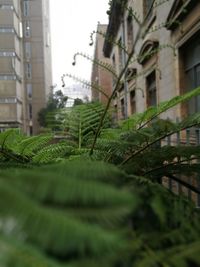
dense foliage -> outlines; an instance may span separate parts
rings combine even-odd
[[[56,114],[61,110],[64,108],[65,108],[68,98],[69,97],[65,96],[61,90],[59,90],[54,93],[50,94],[46,107],[41,109],[38,114],[38,121],[41,127],[48,127],[54,130],[58,129],[57,128],[57,124],[62,120],[60,118],[56,117]]]
[[[0,217],[0,264],[7,267],[40,266],[122,266],[147,267],[162,266],[200,266],[199,252],[200,246],[199,236],[200,232],[199,220],[200,214],[193,203],[181,195],[177,196],[163,187],[160,183],[162,175],[180,177],[181,174],[193,175],[198,172],[200,155],[198,146],[160,146],[160,142],[168,136],[187,128],[198,125],[200,121],[200,115],[196,114],[178,123],[156,119],[158,115],[178,102],[187,100],[200,93],[199,87],[191,93],[164,103],[156,108],[151,108],[144,113],[135,115],[114,129],[110,127],[109,116],[105,122],[97,141],[93,155],[89,156],[91,141],[94,137],[103,108],[98,104],[76,105],[71,111],[66,113],[65,124],[65,137],[59,141],[52,135],[44,135],[29,137],[23,135],[17,130],[12,129],[0,134],[0,161],[2,169],[0,173],[0,190],[1,194]]]

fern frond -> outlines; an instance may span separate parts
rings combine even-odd
[[[184,95],[176,96],[168,101],[162,102],[156,107],[150,106],[145,112],[137,114],[132,115],[128,120],[123,122],[122,125],[123,129],[125,127],[129,129],[134,128],[132,129],[138,128],[140,129],[144,127],[149,123],[159,116],[161,114],[173,107],[179,104],[189,100],[194,97],[200,94],[200,87],[197,88],[186,93]]]
[[[84,145],[88,138],[94,136],[95,133],[98,126],[99,120],[104,110],[102,105],[98,104],[95,104],[91,103],[93,104],[81,105],[77,106],[73,108],[67,119],[67,125],[69,129],[68,134],[69,138],[71,136],[73,141],[74,140],[77,142],[79,149]],[[104,124],[105,128],[108,123],[108,116]]]
[[[10,267],[28,267],[26,266],[33,267],[43,266],[48,267],[60,267],[62,266],[58,263],[52,261],[36,249],[32,246],[23,244],[23,242],[20,242],[14,239],[8,238],[3,237],[5,236],[0,235],[0,264],[1,266]]]
[[[84,223],[74,219],[73,217],[61,215],[58,211],[51,209],[51,210],[38,206],[38,204],[32,201],[29,197],[24,195],[19,191],[9,186],[2,180],[0,182],[0,188],[1,196],[7,204],[6,207],[2,201],[0,204],[1,228],[4,235],[14,235],[19,238],[23,238],[33,244],[37,245],[37,247],[50,253],[62,257],[69,257],[69,255],[74,254],[81,256],[91,255],[98,256],[114,251],[122,245],[123,241],[119,235],[107,231],[97,226]],[[8,224],[12,224],[12,228],[7,231],[6,228]]]
[[[109,72],[116,77],[117,77],[116,71],[115,70],[111,64],[108,64],[108,63],[98,59],[90,57],[90,56],[80,52],[77,52],[74,56],[73,58],[74,60],[72,64],[72,65],[76,65],[77,56],[81,56],[89,60],[95,64],[98,65]]]
[[[52,135],[40,135],[36,136],[28,137],[23,140],[15,147],[15,151],[19,154],[23,156],[32,156],[36,152],[42,148],[49,143],[52,139]]]
[[[41,164],[46,163],[57,162],[60,160],[58,159],[64,158],[70,155],[72,152],[74,148],[71,146],[66,145],[68,144],[62,143],[60,144],[52,144],[45,147],[35,154],[35,156],[33,156],[32,161],[33,163],[37,163]]]
[[[116,205],[120,206],[127,205],[132,202],[132,197],[125,191],[117,192],[119,191],[112,186],[107,184],[106,185],[101,182],[104,179],[109,177],[109,175],[126,175],[114,168],[109,169],[110,165],[107,165],[99,163],[93,163],[89,161],[84,162],[78,161],[67,163],[50,167],[50,166],[44,168],[34,169],[34,171],[22,170],[18,173],[14,172],[14,176],[7,173],[5,175],[5,181],[17,186],[17,188],[40,201],[50,203],[54,203],[57,205],[71,205],[80,207],[84,206],[95,207],[115,206]],[[101,167],[102,173],[97,174]],[[79,166],[76,172],[73,168]],[[88,167],[90,169],[90,173],[88,176]],[[25,181],[26,183],[26,187],[24,187]],[[55,175],[56,171],[58,175]],[[80,174],[80,169],[81,171],[81,177]]]
[[[171,247],[173,248],[165,249],[165,251],[154,251],[149,248],[146,249],[146,253],[144,253],[144,257],[142,260],[138,261],[134,264],[134,266],[139,267],[151,267],[159,265],[169,267],[173,266],[174,267],[182,267],[199,266],[200,262],[199,250],[200,248],[200,242],[198,241],[196,242],[182,245]]]
[[[1,133],[0,134],[0,145],[1,149],[2,149],[9,147],[10,149],[10,145],[17,142],[21,138],[22,134],[21,136],[19,129],[9,129]]]
[[[155,124],[151,125],[153,126],[152,128],[148,128],[151,133],[148,138],[146,143],[138,150],[137,150],[125,159],[122,163],[122,165],[126,163],[134,157],[140,154],[162,140],[163,139],[169,136],[186,129],[197,126],[200,124],[200,113],[196,113],[191,115],[179,123],[173,123],[167,124],[167,127],[163,128],[163,122],[164,121],[160,120],[156,122],[156,130],[159,127],[159,130],[154,131],[154,126]],[[160,124],[161,126],[160,128],[159,126]],[[140,132],[140,130],[137,131]]]

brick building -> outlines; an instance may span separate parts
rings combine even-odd
[[[101,87],[103,92],[96,90],[98,89],[92,88],[92,100],[96,101],[100,101],[100,102],[105,104],[107,102],[107,98],[106,95],[110,96],[111,95],[112,87],[112,74],[97,64],[93,63],[92,71],[92,75],[91,79],[92,83],[96,84],[96,85]],[[95,47],[94,58],[99,61],[101,61],[108,64],[112,64],[109,58],[105,58],[104,54],[103,53],[104,37],[100,34],[97,33],[96,38]],[[97,28],[97,32],[106,33],[107,25],[98,24]]]

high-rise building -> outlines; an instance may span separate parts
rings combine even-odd
[[[0,0],[0,130],[18,127],[28,134],[39,133],[39,125],[37,121],[37,114],[40,109],[45,106],[49,94],[51,90],[52,81],[51,78],[51,54],[50,37],[49,14],[49,0]]]

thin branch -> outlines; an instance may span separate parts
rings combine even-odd
[[[171,166],[175,166],[175,165],[183,163],[194,160],[199,160],[200,158],[200,157],[192,157],[194,158],[179,160],[180,161],[175,161],[161,166],[150,170],[142,174],[145,176],[152,173],[157,171],[162,170]]]
[[[169,174],[165,175],[165,176],[177,182],[186,187],[192,191],[198,194],[200,194],[200,190],[192,185],[188,183],[187,183],[184,181],[178,178],[171,174]]]
[[[129,55],[126,63],[124,67],[121,71],[121,73],[120,73],[113,91],[108,101],[103,114],[100,120],[99,125],[96,132],[91,148],[90,153],[90,155],[92,155],[95,147],[96,143],[98,137],[102,126],[107,113],[110,107],[112,100],[114,97],[119,88],[121,81],[121,80],[127,69],[135,52],[135,48],[137,43],[140,38],[141,34],[144,25],[145,19],[144,21],[139,29],[138,33],[137,34],[136,38],[131,51]]]
[[[168,133],[169,134],[166,134],[158,138],[152,142],[147,145],[143,147],[139,150],[134,153],[125,159],[120,165],[120,166],[125,164],[130,160],[136,156],[150,147],[160,141],[164,138],[169,136],[180,131],[199,125],[199,123],[193,123],[195,124],[188,125],[178,130],[177,129]]]

